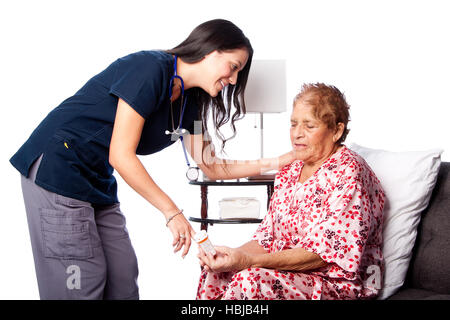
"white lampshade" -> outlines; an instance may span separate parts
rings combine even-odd
[[[286,60],[257,60],[253,59],[245,92],[245,100],[247,112],[264,113],[275,113],[284,112],[286,109]]]

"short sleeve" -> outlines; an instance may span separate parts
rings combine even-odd
[[[318,254],[325,262],[336,265],[330,269],[330,276],[339,277],[343,277],[349,280],[354,280],[356,277],[361,264],[364,248],[369,235],[371,223],[373,223],[371,215],[371,204],[359,181],[355,178],[351,177],[347,177],[343,183],[338,185],[327,201],[323,205],[323,218],[311,227],[300,240],[296,247],[301,247],[309,251]]]
[[[122,99],[126,102],[143,117],[146,119],[154,112],[159,104],[159,100],[163,94],[164,70],[163,66],[160,61],[150,55],[143,52],[139,52],[127,56],[116,61],[116,68],[114,77],[110,89],[110,93]]]

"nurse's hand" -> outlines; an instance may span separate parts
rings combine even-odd
[[[292,163],[293,161],[298,160],[299,160],[295,151],[292,150],[278,157],[278,170],[280,170],[284,167]]]
[[[186,219],[182,213],[177,215],[172,219],[168,222],[167,226],[172,233],[173,237],[173,241],[172,246],[175,247],[174,250],[175,253],[179,251],[184,247],[182,254],[182,259],[186,256],[189,251],[191,244],[191,239],[195,234],[195,232],[190,224]]]

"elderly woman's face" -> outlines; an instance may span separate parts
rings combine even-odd
[[[292,146],[298,159],[302,160],[305,164],[313,166],[317,164],[320,164],[328,158],[335,150],[336,146],[336,142],[341,136],[333,130],[329,129],[327,125],[315,117],[312,113],[312,107],[303,103],[304,102],[300,100],[295,103],[291,117],[291,123],[290,134]]]

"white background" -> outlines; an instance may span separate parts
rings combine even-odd
[[[265,116],[265,156],[276,156],[289,150],[289,118],[292,100],[303,82],[323,82],[335,85],[345,93],[351,106],[350,134],[347,139],[368,147],[399,151],[444,148],[443,160],[450,161],[449,98],[450,51],[449,46],[450,14],[446,1],[264,1],[177,1],[85,1],[17,1],[1,1],[0,8],[0,33],[1,37],[0,82],[2,115],[0,119],[2,226],[0,234],[0,299],[39,299],[18,172],[7,162],[46,114],[117,58],[139,50],[172,48],[185,39],[193,28],[204,21],[216,18],[229,19],[239,26],[250,39],[255,51],[254,59],[286,59],[288,68],[288,99],[287,112]],[[118,176],[120,201],[128,222],[128,229],[138,257],[140,271],[139,282],[141,299],[195,299],[199,273],[195,245],[184,260],[171,252],[171,237],[162,215],[133,191]],[[158,154],[141,158],[153,178],[188,215],[199,215],[200,205],[199,187],[187,185],[181,146],[177,143]],[[237,159],[256,159],[259,155],[258,129],[254,128],[257,118],[252,114],[238,124],[238,136],[227,146],[227,157]],[[208,230],[214,243],[236,246],[249,239],[257,225],[223,226],[215,225]],[[265,206],[265,188],[210,188],[211,216],[217,216],[217,203],[222,197],[240,195],[257,196]],[[193,224],[197,231],[200,225]]]

